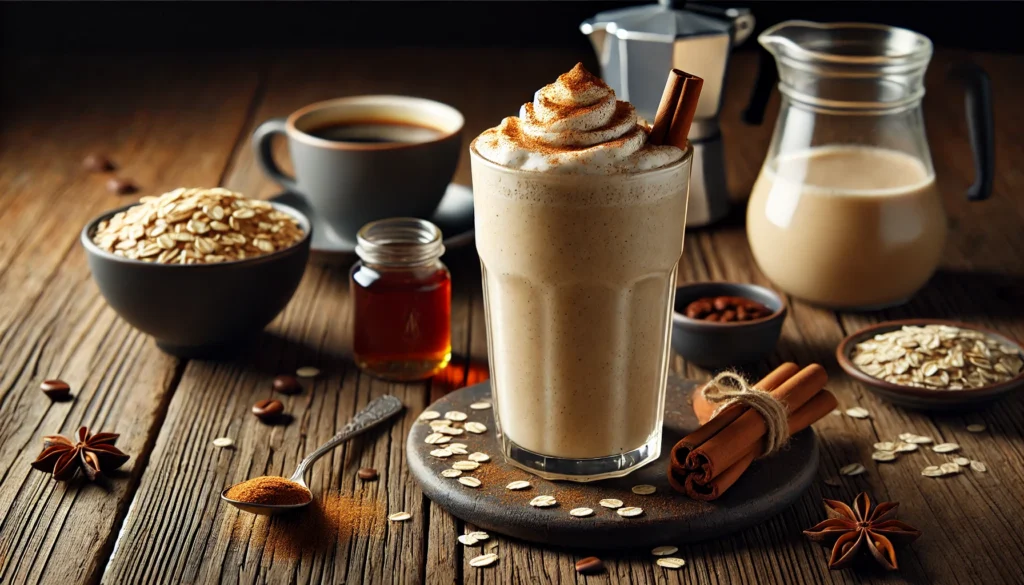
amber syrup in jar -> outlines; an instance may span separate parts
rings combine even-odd
[[[450,314],[451,292],[449,271],[439,258],[444,252],[441,231],[429,221],[411,218],[392,218],[369,223],[358,232],[356,251],[360,258],[350,272],[350,291],[352,300],[353,350],[356,363],[365,372],[384,379],[405,381],[429,378],[444,368],[451,358]]]

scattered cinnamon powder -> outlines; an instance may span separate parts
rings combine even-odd
[[[271,505],[289,505],[306,503],[310,501],[312,497],[309,491],[297,483],[282,477],[272,476],[260,476],[238,484],[229,489],[226,495],[229,499],[245,503]]]
[[[275,558],[292,560],[307,556],[328,554],[353,535],[366,535],[375,541],[383,538],[386,522],[384,507],[380,502],[362,500],[351,496],[344,496],[334,491],[327,491],[315,499],[310,505],[292,513],[268,517],[260,516],[256,518],[251,535],[236,529],[235,534],[256,543],[265,542],[265,550]]]

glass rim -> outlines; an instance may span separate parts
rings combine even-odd
[[[900,27],[872,23],[850,22],[822,23],[803,20],[788,20],[770,27],[758,35],[758,42],[774,55],[787,63],[818,63],[838,65],[891,66],[900,65],[918,65],[930,61],[933,51],[933,44],[927,36],[912,30]],[[800,27],[824,30],[874,30],[904,35],[913,40],[916,46],[914,49],[900,53],[885,55],[844,55],[830,52],[808,49],[787,38],[776,36],[781,29]],[[785,49],[785,51],[772,50],[774,42]]]
[[[557,178],[572,177],[578,179],[586,177],[605,178],[612,176],[645,177],[662,173],[669,173],[692,162],[694,150],[692,143],[688,141],[682,157],[678,160],[660,167],[635,171],[628,171],[612,173],[586,173],[541,171],[515,168],[497,163],[487,158],[476,149],[476,143],[480,136],[476,136],[470,144],[469,149],[472,159],[477,160],[494,169],[513,174],[527,174],[538,177],[548,177]]]
[[[369,264],[391,266],[415,266],[436,260],[444,253],[443,234],[438,226],[427,220],[410,217],[394,217],[369,222],[360,229],[357,235],[356,253],[361,260]]]

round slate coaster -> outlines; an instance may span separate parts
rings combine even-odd
[[[491,409],[472,410],[470,404],[491,399],[489,382],[461,389],[438,400],[427,409],[439,412],[458,411],[468,414],[466,422],[475,421],[487,426],[485,434],[465,432],[445,444],[431,445],[423,441],[432,432],[428,422],[417,422],[407,439],[406,453],[411,473],[427,497],[454,515],[485,530],[543,544],[576,548],[617,549],[686,543],[719,537],[760,523],[791,505],[806,490],[816,472],[819,457],[816,437],[810,428],[794,436],[786,449],[770,457],[754,462],[748,471],[719,501],[698,503],[671,489],[667,477],[667,461],[672,446],[681,438],[699,426],[688,400],[697,383],[669,376],[661,458],[625,477],[591,483],[549,482],[507,463],[501,453]],[[485,452],[492,458],[473,471],[463,471],[462,477],[475,477],[483,483],[477,489],[460,484],[457,478],[444,478],[440,473],[468,456],[432,457],[430,451],[453,443],[465,443],[468,452]],[[597,503],[606,497],[621,500],[624,506],[642,507],[641,516],[625,518]],[[552,508],[535,508],[528,504],[537,495],[553,495],[559,503]],[[658,490],[650,495],[636,495],[630,488],[639,484],[652,484]],[[504,486],[515,480],[529,480],[530,488],[513,492]],[[570,516],[569,510],[579,507],[592,508],[595,514],[582,518]]]

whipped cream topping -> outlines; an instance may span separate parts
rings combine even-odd
[[[631,103],[617,100],[614,91],[599,78],[588,72],[580,63],[574,68],[535,93],[534,100],[522,106],[518,117],[506,117],[499,126],[486,130],[473,143],[478,153],[492,162],[515,169],[569,173],[600,174],[644,170],[665,166],[682,158],[684,152],[677,147],[648,144],[649,126],[639,119]]]

